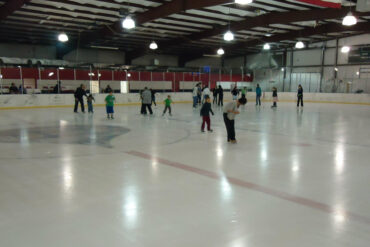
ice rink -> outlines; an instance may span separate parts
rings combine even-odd
[[[370,242],[370,106],[307,103],[304,108],[297,109],[294,103],[279,103],[277,110],[272,110],[269,102],[258,108],[250,101],[236,120],[237,145],[227,143],[221,108],[214,107],[216,115],[211,117],[213,133],[201,133],[199,109],[193,110],[190,104],[174,104],[172,117],[160,115],[164,105],[158,105],[153,116],[141,116],[139,106],[115,107],[116,119],[107,121],[104,108],[97,107],[94,114],[74,114],[70,108],[62,108],[0,111],[0,247],[79,247],[124,246],[147,247],[151,246],[176,247],[367,247]]]

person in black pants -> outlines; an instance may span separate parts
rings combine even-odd
[[[218,90],[218,106],[221,106],[219,105],[223,106],[223,87],[222,89],[221,85],[219,85]]]
[[[246,98],[241,98],[236,101],[233,101],[227,104],[224,108],[223,112],[223,116],[227,132],[227,141],[235,144],[237,142],[235,138],[235,120],[234,122],[235,116],[240,112],[236,109],[238,109],[240,105],[245,105],[246,103]]]
[[[87,95],[85,89],[85,85],[81,84],[80,87],[77,88],[74,94],[75,99],[75,103],[74,112],[77,113],[78,108],[78,104],[79,102],[81,106],[81,110],[84,114],[85,112],[84,105],[83,96],[87,97]]]
[[[218,90],[216,87],[212,90],[213,92],[213,104],[217,104]]]
[[[297,95],[298,99],[297,103],[297,107],[299,107],[299,103],[301,103],[302,108],[303,106],[303,89],[301,85],[298,86],[298,91]]]

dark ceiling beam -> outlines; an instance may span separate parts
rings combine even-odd
[[[304,38],[309,37],[313,35],[318,35],[336,32],[344,33],[350,31],[370,32],[370,22],[365,22],[363,23],[357,23],[356,25],[347,27],[340,24],[329,24],[323,25],[316,27],[310,27],[302,30],[298,30],[292,31],[288,33],[275,35],[270,37],[266,37],[261,39],[233,44],[224,48],[226,52],[238,48],[244,48],[254,47],[266,43],[277,43],[284,40],[297,40],[300,38]]]
[[[23,5],[31,1],[29,0],[10,0],[8,1],[0,7],[0,21],[4,20],[5,19],[19,9],[22,8]]]
[[[233,22],[230,25],[230,29],[235,32],[242,30],[247,30],[251,29],[255,27],[268,27],[272,24],[288,24],[292,22],[308,21],[312,20],[335,19],[344,17],[348,13],[350,9],[347,7],[340,9],[323,9],[305,10],[285,12],[271,12],[271,13],[255,17],[245,17],[243,21]],[[163,42],[159,42],[160,49],[166,48],[177,45],[207,38],[219,35],[224,33],[228,30],[228,26],[221,26],[221,27],[190,35],[174,39],[169,41]],[[143,55],[146,49],[139,50],[128,53],[128,57],[132,59]],[[370,14],[367,12],[355,12],[354,15],[359,16],[365,16]],[[274,29],[273,26],[269,28]]]

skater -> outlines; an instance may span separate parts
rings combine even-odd
[[[245,98],[241,98],[236,101],[233,101],[227,104],[224,108],[223,112],[223,116],[227,132],[227,141],[233,143],[233,144],[237,143],[236,139],[235,138],[235,122],[234,120],[236,115],[240,113],[237,109],[241,106],[239,105],[244,105],[246,104],[246,100]]]
[[[223,106],[223,89],[221,85],[219,85],[218,90],[218,106]]]
[[[148,108],[150,114],[152,115],[153,113],[151,106],[152,102],[152,95],[150,91],[146,86],[145,88],[141,95],[142,95],[142,102],[141,113],[145,115],[147,114],[147,110],[146,109]]]
[[[205,103],[205,101],[207,97],[209,98],[211,93],[208,87],[209,86],[205,86],[202,93],[203,97],[202,98],[202,103]]]
[[[247,90],[246,86],[245,88],[244,86],[243,89],[241,91],[241,96],[242,98],[246,98]]]
[[[256,107],[257,105],[261,106],[261,101],[262,91],[259,85],[260,84],[257,84],[256,91]]]
[[[232,97],[233,95],[233,100],[237,100],[237,98],[239,94],[239,92],[236,85],[235,85],[232,91],[231,90]]]
[[[75,100],[74,112],[77,113],[78,111],[78,106],[79,102],[81,106],[81,110],[84,114],[85,112],[84,104],[83,97],[83,96],[87,97],[87,95],[85,89],[86,88],[85,85],[81,84],[80,87],[77,88],[74,94]]]
[[[201,83],[199,83],[198,86],[198,90],[197,94],[198,100],[198,104],[201,105],[201,98],[202,92]]]
[[[192,98],[193,96],[193,108],[196,108],[197,107],[198,99],[198,85],[200,84],[197,84],[193,89]]]
[[[162,116],[164,116],[168,108],[169,112],[169,115],[172,116],[171,107],[171,105],[173,102],[170,95],[169,94],[166,100],[164,100],[165,108],[163,112]]]
[[[273,103],[274,104],[270,107],[275,108],[277,107],[278,96],[277,89],[278,88],[274,87],[272,89]]]
[[[114,112],[114,108],[115,96],[114,96],[112,91],[108,94],[110,95],[107,95],[105,99],[106,105],[107,118],[110,119],[114,119],[114,115],[113,117]]]
[[[95,101],[95,99],[91,93],[90,93],[87,98],[88,108],[88,113],[93,113],[93,101]]]
[[[104,92],[110,94],[108,93],[113,92],[112,87],[111,89],[110,85],[107,85],[106,90],[105,88]]]
[[[298,86],[298,91],[297,95],[298,99],[297,103],[297,107],[299,107],[299,103],[301,103],[301,107],[303,107],[303,89],[301,85]]]
[[[151,94],[152,98],[152,105],[153,103],[156,107],[157,106],[156,103],[156,95],[155,97],[156,92],[152,89],[150,89]]]
[[[207,129],[209,132],[213,132],[212,128],[211,130],[210,114],[211,112],[213,116],[214,115],[214,111],[213,113],[211,106],[211,101],[209,96],[206,96],[205,101],[200,111],[200,115],[202,116],[202,120],[203,120],[201,128],[201,132],[205,132],[204,130],[206,122],[207,124]]]
[[[218,89],[216,87],[212,90],[213,92],[213,104],[217,104],[218,93]]]

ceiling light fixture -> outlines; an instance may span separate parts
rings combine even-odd
[[[59,70],[64,70],[64,67],[59,67]]]
[[[51,72],[47,75],[50,77],[54,75],[54,72]]]
[[[224,52],[223,48],[220,48],[217,50],[217,54],[220,55],[224,55],[225,54],[225,50]]]
[[[230,30],[228,31],[224,34],[224,40],[226,41],[230,41],[234,40],[234,35]]]
[[[89,76],[95,76],[95,74],[93,73],[88,73]]]
[[[62,33],[58,35],[58,40],[61,42],[67,42],[69,39],[67,34],[66,33]]]
[[[271,47],[270,46],[267,42],[263,47],[264,50],[270,50]]]
[[[295,48],[299,49],[303,49],[305,46],[303,42],[302,41],[298,41],[295,45]]]
[[[348,46],[344,46],[341,48],[341,52],[344,53],[348,53],[350,51],[350,47]]]
[[[237,4],[244,5],[249,4],[253,2],[253,0],[235,0],[236,5]]]
[[[344,17],[342,23],[345,26],[351,26],[356,24],[357,22],[356,16],[355,18],[351,12],[350,12],[347,14],[348,15]]]
[[[333,69],[338,72],[338,68],[336,67]]]
[[[132,16],[127,16],[122,22],[122,27],[125,29],[131,29],[135,28],[136,25],[134,20],[130,17]]]
[[[159,47],[158,46],[156,42],[155,41],[151,42],[151,44],[149,46],[150,49],[155,50]]]

